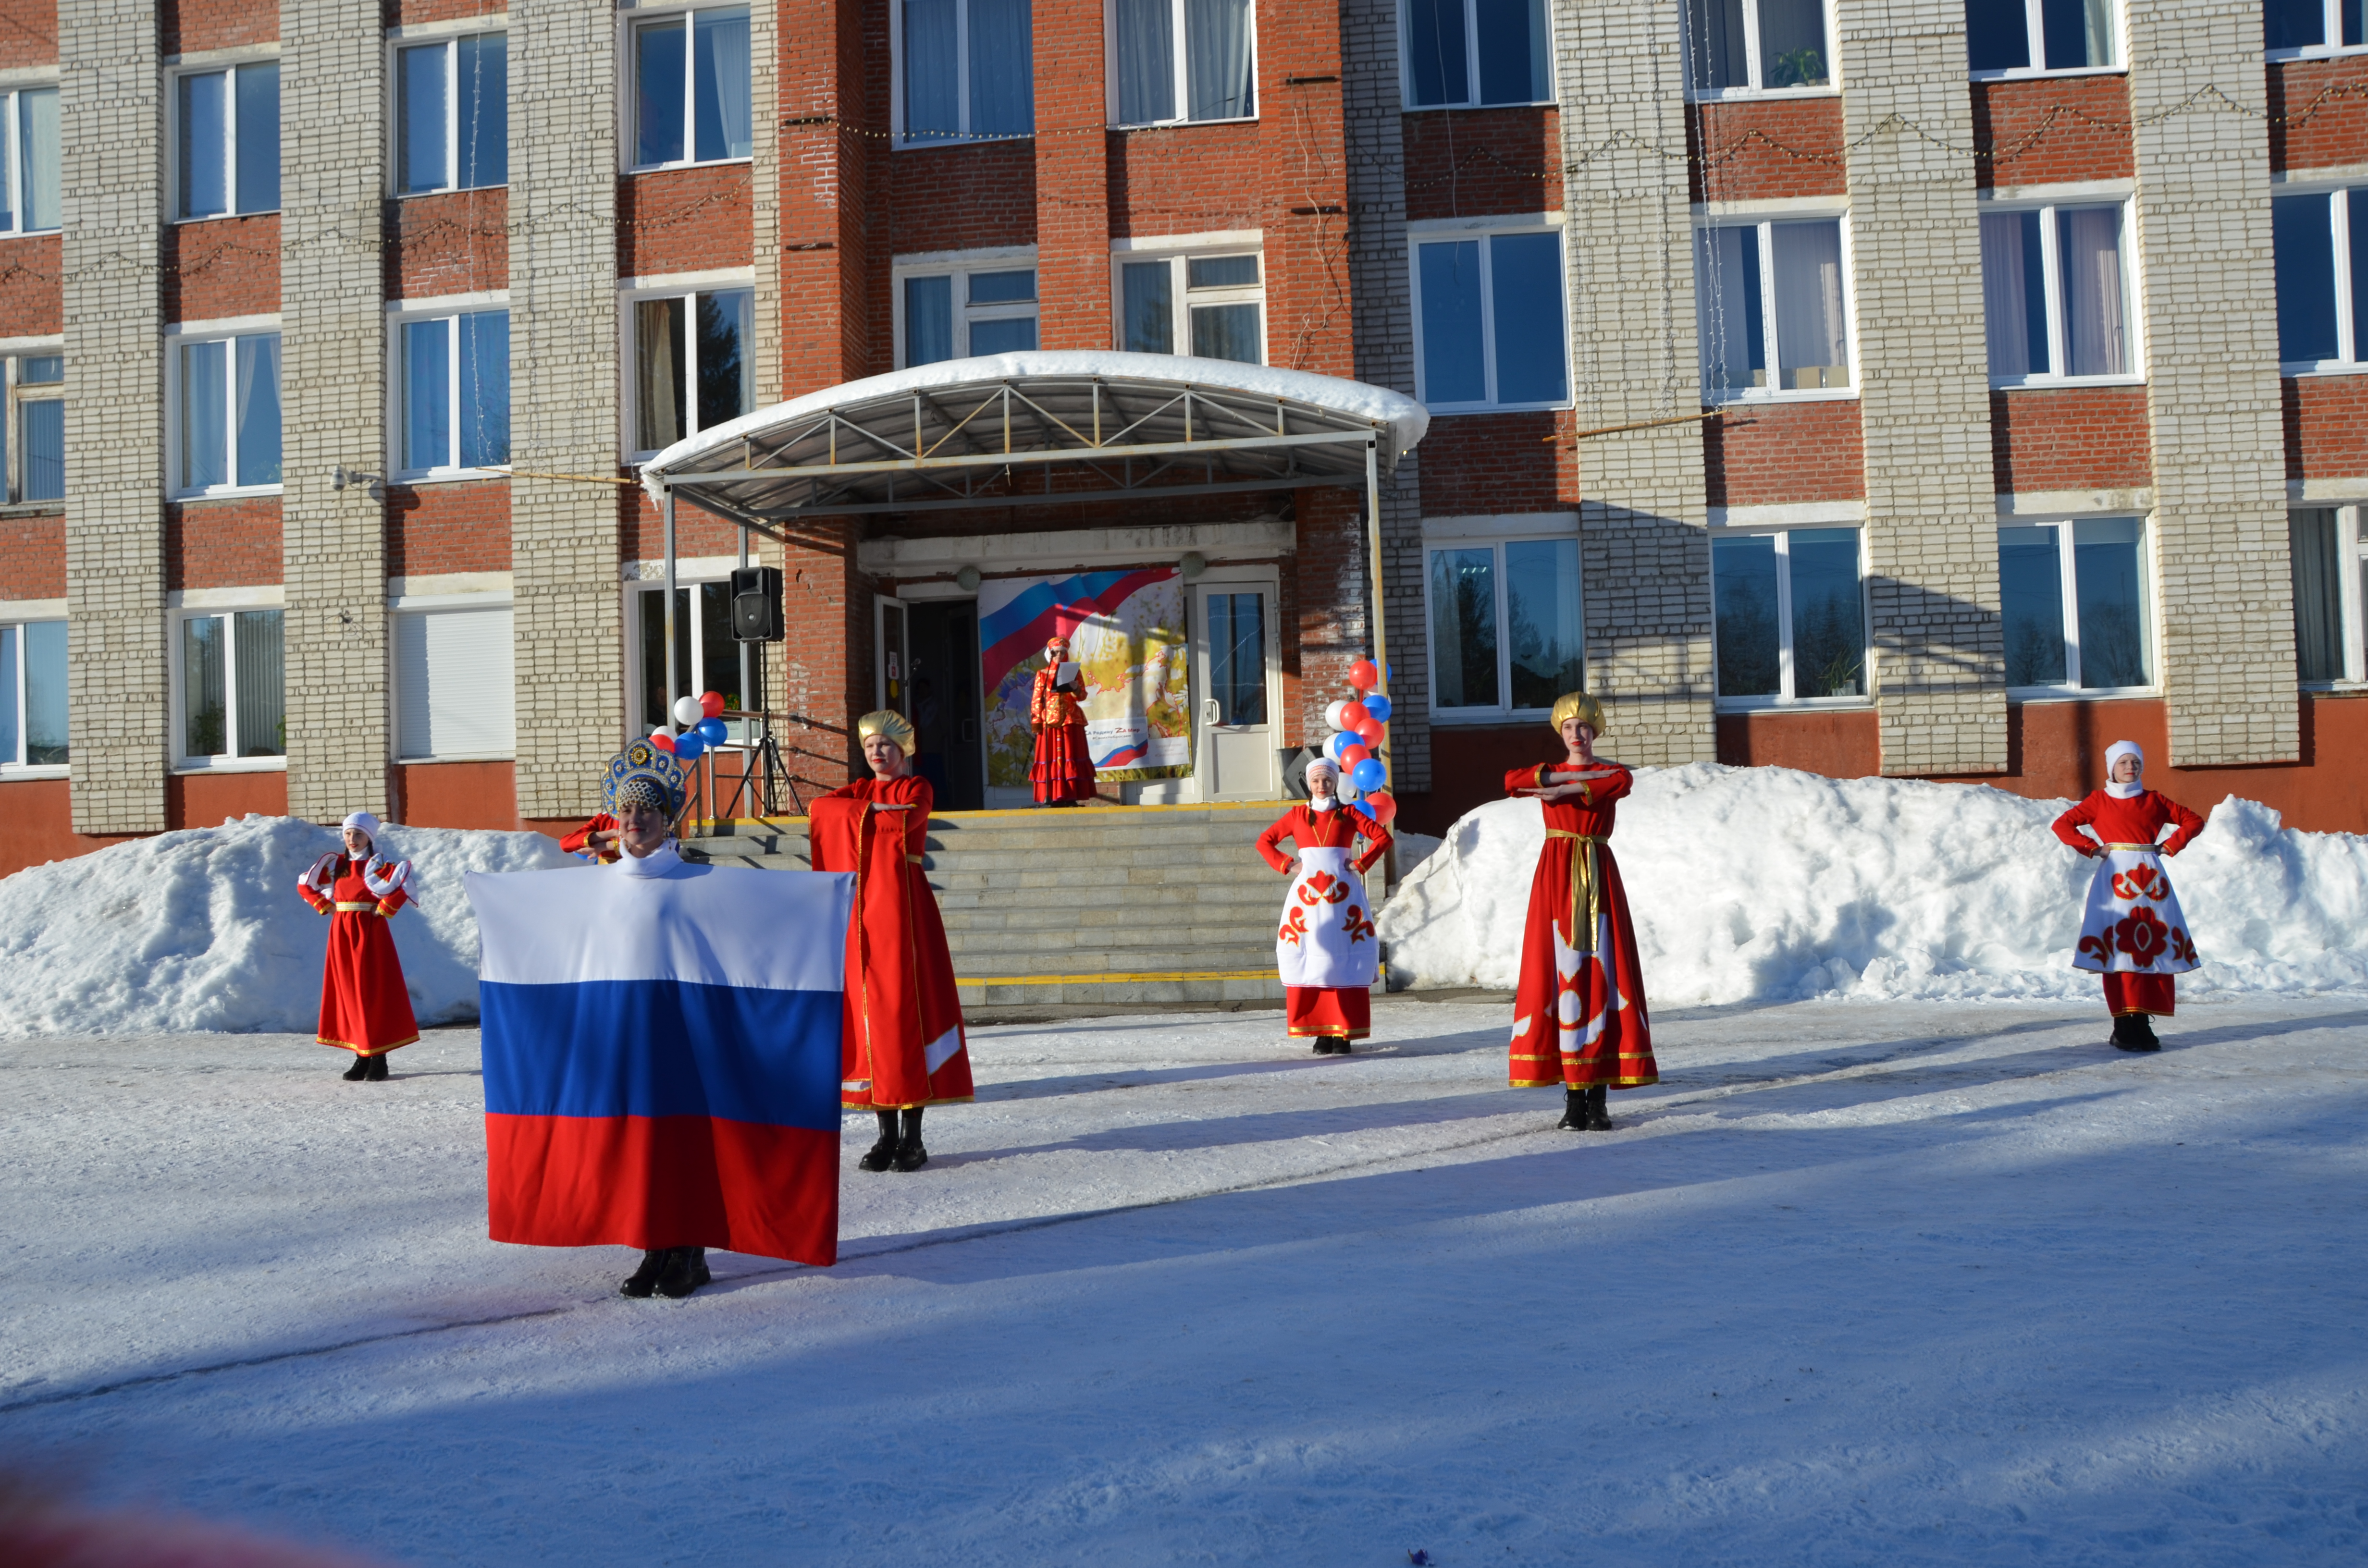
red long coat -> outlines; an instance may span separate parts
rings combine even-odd
[[[382,1054],[416,1040],[418,1033],[393,938],[385,921],[409,902],[402,882],[408,878],[408,862],[381,862],[382,886],[392,870],[395,885],[381,895],[365,879],[366,862],[339,855],[324,858],[299,886],[300,897],[331,920],[316,1038],[322,1043],[369,1056]],[[330,887],[325,896],[316,884],[315,874]]]
[[[1076,693],[1082,680],[1062,688],[1053,685],[1056,668],[1051,664],[1034,673],[1030,713],[1035,735],[1030,775],[1037,802],[1090,800],[1097,791],[1096,773],[1087,738],[1087,722]]]
[[[1616,801],[1633,790],[1633,774],[1616,763],[1597,763],[1614,776],[1590,781],[1584,800],[1541,802],[1547,833],[1532,883],[1521,957],[1508,1074],[1513,1086],[1637,1086],[1658,1082],[1634,930],[1616,862],[1605,842],[1613,831]],[[1587,910],[1573,911],[1582,885],[1575,872],[1594,838],[1597,920],[1589,952],[1575,950],[1586,937]],[[1508,795],[1543,786],[1547,773],[1573,770],[1565,761],[1507,773]]]
[[[884,1110],[972,1099],[973,1088],[954,974],[941,916],[920,864],[934,793],[926,779],[909,775],[891,780],[862,779],[814,801],[810,809],[812,864],[818,870],[857,874],[856,911],[848,934],[842,1101],[847,1107]],[[874,803],[899,809],[870,810]]]

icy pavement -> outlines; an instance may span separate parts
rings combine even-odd
[[[718,1285],[680,1304],[616,1297],[625,1250],[540,1251],[485,1242],[475,1035],[447,1030],[397,1054],[388,1084],[344,1084],[338,1055],[286,1035],[0,1041],[0,1458],[65,1468],[100,1499],[165,1503],[418,1562],[1300,1563],[2356,1563],[2368,1550],[2368,998],[2321,995],[2192,1005],[2150,1059],[2112,1051],[2098,1006],[1812,1003],[1661,1017],[1663,1085],[1613,1096],[1613,1134],[1552,1132],[1559,1096],[1503,1089],[1503,1006],[1382,1000],[1372,1050],[1320,1061],[1281,1042],[1279,1014],[1114,1018],[976,1033],[980,1103],[930,1113],[926,1172],[857,1173],[869,1120],[846,1143],[844,1262],[827,1272],[718,1256]]]

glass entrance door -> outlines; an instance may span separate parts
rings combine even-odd
[[[1197,688],[1201,694],[1196,766],[1201,800],[1209,801],[1274,799],[1279,793],[1272,683],[1276,659],[1273,619],[1274,592],[1268,585],[1228,584],[1196,588]]]

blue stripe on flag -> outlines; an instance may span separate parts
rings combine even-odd
[[[541,985],[480,983],[485,1109],[489,1114],[595,1118],[696,1116],[837,1132],[840,1122],[839,1089],[843,1002],[839,992],[765,990],[665,981],[612,981]]]

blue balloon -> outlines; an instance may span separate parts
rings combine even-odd
[[[1361,700],[1366,712],[1374,722],[1386,724],[1389,721],[1393,706],[1385,696],[1379,694],[1365,696]]]
[[[693,761],[706,749],[705,743],[697,729],[677,736],[675,743],[675,755],[677,760],[686,763]]]
[[[1358,737],[1346,732],[1336,732],[1324,742],[1322,751],[1327,758],[1337,764],[1340,761],[1340,750],[1349,744],[1360,744]]]
[[[729,738],[728,727],[722,718],[711,717],[703,720],[694,727],[697,734],[701,737],[707,747],[723,744]]]
[[[1380,789],[1386,782],[1386,772],[1382,761],[1369,757],[1358,764],[1351,773],[1351,780],[1360,793],[1367,793]]]

